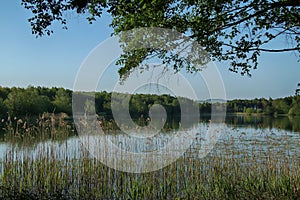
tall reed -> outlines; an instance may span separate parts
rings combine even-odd
[[[30,146],[31,140],[26,140],[29,136],[37,138],[39,134],[44,134],[43,138],[47,138],[52,142],[43,142],[35,146],[34,154],[30,148],[18,148],[13,145],[11,150],[6,152],[5,158],[1,162],[1,178],[0,199],[15,199],[19,198],[34,199],[281,199],[300,199],[300,160],[298,154],[292,154],[288,152],[289,146],[273,146],[274,148],[266,149],[262,146],[254,144],[237,149],[231,149],[235,144],[234,140],[219,144],[221,148],[210,153],[207,157],[200,159],[192,155],[197,153],[197,148],[192,148],[182,157],[167,167],[154,172],[141,174],[127,173],[112,169],[104,165],[90,154],[80,142],[76,143],[76,148],[71,148],[67,140],[57,140],[59,134],[70,135],[65,132],[73,130],[65,124],[47,126],[47,121],[43,121],[41,125],[31,129],[20,139],[17,131],[12,131],[6,135],[12,141],[16,139]]]

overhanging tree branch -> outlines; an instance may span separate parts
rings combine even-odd
[[[300,48],[299,47],[291,48],[277,49],[273,49],[257,48],[252,48],[246,49],[242,48],[229,44],[224,44],[222,45],[227,46],[235,49],[236,50],[244,52],[255,51],[273,52],[274,53],[282,52],[295,51],[300,51]]]
[[[209,32],[212,33],[213,33],[217,31],[223,30],[228,28],[242,23],[253,18],[263,14],[264,13],[271,9],[278,7],[285,7],[296,6],[300,6],[300,1],[298,0],[294,1],[282,2],[275,2],[271,4],[268,5],[270,6],[266,8],[258,11],[256,13],[249,15],[249,16],[236,21],[217,28]],[[297,20],[299,17],[300,16],[297,16]]]
[[[106,11],[111,15],[113,19],[110,25],[114,29],[114,33],[118,33],[135,28],[144,27],[160,27],[174,30],[184,34],[190,34],[190,37],[199,42],[208,53],[211,58],[220,61],[229,61],[234,71],[241,70],[241,73],[247,73],[258,65],[258,58],[261,52],[277,53],[294,51],[300,55],[300,37],[299,33],[300,23],[300,0],[250,0],[246,1],[242,0],[203,0],[199,1],[181,0],[155,0],[151,1],[131,0],[51,0],[22,0],[23,6],[31,11],[34,16],[29,20],[34,34],[41,36],[46,33],[51,35],[52,31],[51,26],[53,21],[59,21],[65,26],[64,12],[73,11],[90,14],[89,21],[101,16],[102,11]],[[135,67],[149,57],[156,55],[157,52],[147,51],[142,50],[139,52],[130,52],[121,59],[120,64],[126,63],[129,66],[120,72],[120,76]],[[288,36],[289,41],[289,45],[279,47],[279,49],[263,48],[267,44],[274,40],[278,36]],[[170,59],[174,58],[168,56],[170,52],[159,52],[158,57],[163,60]],[[249,28],[247,33],[243,27]],[[185,66],[179,66],[179,70]]]

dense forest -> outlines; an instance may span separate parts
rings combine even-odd
[[[26,88],[18,88],[14,87],[10,88],[6,87],[0,87],[0,117],[15,116],[33,116],[41,114],[45,112],[52,113],[65,113],[71,116],[72,114],[72,91],[68,89],[52,87],[53,88],[39,87],[33,87],[31,86]],[[283,114],[288,115],[300,115],[300,95],[296,93],[296,95],[283,98],[273,99],[257,98],[250,100],[242,100],[240,99],[227,101],[227,113],[261,114],[268,115],[279,115]],[[151,106],[155,104],[159,104],[163,106],[167,113],[168,117],[173,117],[180,116],[181,113],[180,104],[191,104],[201,111],[200,113],[211,113],[211,101],[193,102],[186,98],[179,97],[177,98],[166,94],[162,95],[146,94],[137,94],[131,96],[129,107],[130,114],[134,117],[138,117],[142,116],[147,117]],[[111,99],[112,93],[104,92],[95,92],[95,102],[96,114],[111,116]],[[122,99],[120,99],[120,107],[122,104]]]

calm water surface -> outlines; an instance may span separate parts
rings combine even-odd
[[[270,155],[271,154],[280,156],[291,155],[297,158],[300,153],[300,117],[265,117],[243,116],[227,116],[225,124],[220,124],[217,133],[219,137],[216,144],[214,144],[212,149],[208,149],[209,156],[220,156],[233,155],[237,157],[244,156]],[[15,156],[16,159],[21,159],[25,155],[32,158],[39,156],[40,152],[46,152],[55,149],[55,155],[51,155],[59,159],[74,158],[81,153],[80,152],[85,150],[79,137],[73,136],[66,139],[54,140],[43,140],[35,141],[33,138],[30,143],[21,141],[16,142],[9,140],[2,139],[0,146],[0,160],[3,161],[7,155],[15,151],[19,152]],[[167,131],[161,132],[151,139],[147,138],[133,138],[119,132],[106,136],[117,146],[125,150],[136,152],[145,152],[158,150],[171,140],[177,130],[171,128]],[[207,141],[206,135],[209,126],[212,126],[209,121],[209,117],[205,117],[199,124],[193,125],[189,128],[185,129],[186,132],[192,131],[196,132],[195,138],[183,156],[188,158],[199,159],[199,151],[203,150],[203,146]]]

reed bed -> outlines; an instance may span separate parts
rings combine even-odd
[[[198,149],[190,148],[185,155],[170,165],[158,171],[140,174],[122,172],[109,168],[90,155],[79,141],[76,148],[71,148],[67,140],[58,143],[61,148],[57,148],[55,139],[58,134],[62,134],[62,130],[70,130],[63,125],[49,132],[44,132],[44,138],[50,138],[50,142],[35,146],[34,154],[30,148],[16,148],[13,144],[11,150],[7,151],[4,158],[1,162],[0,199],[300,199],[300,165],[299,154],[289,153],[287,144],[285,149],[279,149],[276,145],[271,148],[266,149],[262,146],[257,147],[253,145],[244,148],[236,149],[231,148],[233,144],[219,144],[220,148],[213,151],[204,158],[200,159],[192,156]],[[14,137],[20,137],[13,131],[7,134],[12,141]],[[25,139],[28,135],[22,139],[23,143],[31,142]],[[32,133],[36,138],[36,131]],[[236,142],[228,140],[227,142]]]

